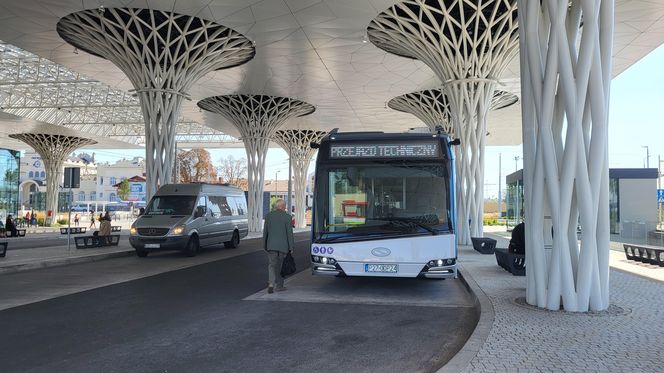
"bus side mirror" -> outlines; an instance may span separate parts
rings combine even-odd
[[[310,147],[313,149],[318,149],[320,146],[320,144],[315,142],[310,142]]]
[[[453,146],[460,145],[461,142],[459,138],[457,138],[449,142],[449,145],[455,145]]]

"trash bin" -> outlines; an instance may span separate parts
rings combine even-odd
[[[493,255],[497,242],[495,239],[482,237],[471,237],[472,242],[473,244],[473,248],[477,251],[483,254]]]

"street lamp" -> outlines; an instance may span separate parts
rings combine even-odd
[[[280,171],[281,170],[277,170],[275,173],[275,197],[277,194],[277,176]]]
[[[646,149],[646,167],[644,168],[649,168],[649,156],[650,158],[649,151],[649,147],[647,146],[641,146],[641,147]]]
[[[518,171],[518,161],[521,157],[520,156],[516,156],[514,157],[515,163],[515,172]]]

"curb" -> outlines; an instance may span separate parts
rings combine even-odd
[[[461,371],[469,365],[471,361],[478,353],[486,341],[493,326],[495,315],[493,305],[488,297],[471,276],[469,272],[464,270],[462,265],[459,263],[459,277],[474,296],[476,305],[479,312],[479,319],[473,332],[462,348],[457,352],[453,358],[437,371],[437,373],[457,373]]]
[[[82,263],[98,261],[106,259],[130,256],[136,252],[132,249],[129,249],[121,251],[117,251],[77,257],[61,258],[55,258],[51,260],[45,260],[35,261],[4,266],[0,267],[0,275],[38,269]]]

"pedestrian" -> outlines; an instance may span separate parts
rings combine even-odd
[[[31,215],[31,225],[36,227],[37,225],[37,217],[34,211],[35,210],[32,210]]]
[[[286,211],[286,203],[282,198],[276,201],[274,210],[267,214],[264,219],[263,238],[263,245],[268,257],[268,287],[267,292],[271,294],[275,291],[282,291],[287,289],[284,286],[284,280],[280,273],[283,260],[287,253],[292,253],[294,249],[294,244],[293,229],[291,225],[291,215]]]
[[[7,233],[11,232],[11,235],[6,235],[9,237],[17,237],[17,229],[14,222],[11,214],[9,214],[6,219],[5,225],[5,229]]]
[[[75,226],[79,226],[80,214],[78,213],[76,213],[74,219]]]
[[[93,212],[91,209],[90,214],[90,224],[89,228],[96,228],[96,222],[94,210]]]
[[[27,223],[28,229],[31,225],[31,215],[30,211],[28,211],[25,216],[25,218]]]

